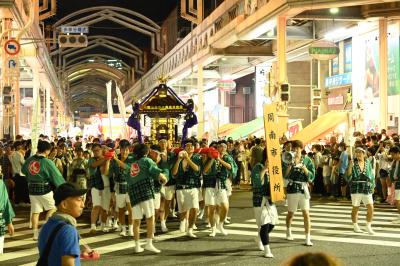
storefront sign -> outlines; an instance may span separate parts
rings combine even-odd
[[[327,77],[325,80],[325,87],[327,88],[338,87],[351,84],[352,82],[352,77],[351,73],[346,73],[344,74]]]
[[[309,55],[318,60],[329,60],[337,57],[340,51],[340,50],[335,43],[328,41],[323,41],[318,41],[312,44],[309,48]]]
[[[274,104],[264,105],[264,126],[267,151],[268,161],[268,169],[270,181],[271,198],[272,202],[284,200],[284,194],[283,185],[284,187],[282,172],[281,153],[279,139],[280,137],[278,133],[279,131],[279,124],[277,112],[277,103],[272,103]]]
[[[344,97],[341,95],[337,95],[339,96],[329,97],[328,100],[328,105],[342,105],[344,102]]]
[[[236,89],[236,85],[235,81],[231,80],[221,80],[217,82],[217,88],[222,91],[228,91],[226,92],[233,90],[235,87]]]

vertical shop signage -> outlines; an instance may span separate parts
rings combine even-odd
[[[345,51],[344,58],[344,71],[345,73],[352,72],[352,45],[351,41],[344,43],[344,53]]]
[[[277,112],[277,103],[272,103],[274,104],[264,105],[264,125],[266,144],[267,149],[268,167],[269,176],[270,182],[271,198],[272,202],[284,200],[284,194],[283,185],[284,187],[282,172],[281,153],[279,139],[279,124]]]

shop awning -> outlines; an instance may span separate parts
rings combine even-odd
[[[336,127],[342,123],[347,123],[348,119],[348,112],[344,111],[331,111],[321,116],[316,120],[296,134],[290,138],[293,140],[299,140],[306,144],[318,139],[322,137],[331,131],[333,131]]]
[[[244,124],[227,123],[229,124],[225,124],[219,127],[218,131],[218,135],[219,137],[223,137],[228,135],[237,128],[242,126]]]
[[[248,136],[253,134],[258,131],[264,127],[264,121],[263,117],[259,117],[249,122],[243,124],[239,127],[234,130],[228,135],[227,134],[228,139],[230,137],[234,140],[248,137]]]

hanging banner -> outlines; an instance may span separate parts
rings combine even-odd
[[[40,123],[41,113],[40,115],[41,106],[39,88],[37,87],[33,87],[34,93],[33,91],[34,100],[32,125],[31,142],[32,140],[31,156],[35,154],[36,154],[38,141],[39,141],[40,129]]]
[[[279,139],[279,124],[277,112],[277,103],[272,103],[274,104],[264,105],[264,125],[266,144],[267,150],[268,166],[268,170],[270,182],[271,198],[272,202],[280,201],[284,200],[284,186],[282,172],[281,153]]]
[[[113,116],[112,99],[112,95],[111,91],[112,85],[112,81],[110,81],[106,84],[107,90],[107,107],[108,111],[109,125],[110,130],[109,132],[109,136],[112,140],[112,120]]]
[[[121,137],[125,139],[129,139],[128,131],[126,125],[126,107],[124,101],[123,96],[117,84],[116,85],[116,90],[118,107],[121,115],[122,134],[122,136]]]

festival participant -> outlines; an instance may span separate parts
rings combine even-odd
[[[133,237],[133,227],[132,208],[127,190],[128,189],[127,178],[128,170],[127,172],[128,167],[135,159],[133,154],[130,154],[130,144],[128,140],[122,139],[119,143],[119,147],[120,151],[119,156],[115,154],[113,159],[111,162],[109,175],[115,182],[116,205],[118,209],[118,213],[119,221],[121,228],[120,236],[127,236],[127,229],[125,223],[125,211],[128,210],[128,235]]]
[[[158,164],[159,168],[163,169],[163,173],[167,176],[168,182],[163,186],[161,190],[161,194],[164,199],[164,211],[160,213],[160,217],[161,227],[162,232],[167,232],[168,230],[166,224],[166,220],[170,212],[170,208],[171,204],[174,200],[175,196],[175,179],[170,177],[170,171],[172,166],[172,162],[176,156],[174,156],[174,153],[168,151],[168,142],[164,139],[159,140],[160,154],[161,159]],[[173,210],[174,212],[174,206],[172,206]]]
[[[158,177],[155,177],[154,182],[154,207],[155,209],[153,233],[157,232],[156,231],[156,223],[158,219],[161,215],[161,212],[164,212],[164,203],[161,198],[161,193],[162,185],[157,178]],[[159,164],[161,159],[160,152],[161,148],[157,145],[151,145],[150,149],[149,156],[157,165]],[[165,169],[159,168],[163,170],[162,174],[166,174],[164,173],[168,171]]]
[[[26,178],[22,173],[21,170],[22,167],[25,162],[24,155],[25,157],[24,142],[22,141],[15,141],[13,146],[15,150],[9,157],[10,162],[12,167],[11,166],[13,177],[14,182],[15,180],[15,203],[17,207],[21,203],[22,206],[26,206],[29,205],[29,197],[28,186]]]
[[[88,172],[87,174],[88,166],[88,160],[84,158],[83,154],[83,150],[80,146],[75,149],[76,151],[76,157],[71,162],[69,172],[71,173],[68,181],[75,184],[81,189],[87,189],[87,182]],[[86,195],[83,195],[84,199],[84,203],[86,199]]]
[[[90,158],[88,163],[89,165],[89,169],[91,189],[92,199],[93,206],[91,214],[91,228],[90,233],[93,234],[97,231],[96,227],[96,223],[99,217],[101,217],[101,229],[103,232],[107,232],[110,230],[106,227],[107,213],[110,207],[111,193],[111,187],[109,175],[109,171],[110,159],[105,157],[103,154],[103,150],[100,144],[96,143],[92,145],[92,149],[94,157]]]
[[[399,215],[397,219],[393,220],[393,223],[398,224],[400,224],[400,162],[400,148],[397,146],[393,146],[395,147],[390,148],[389,152],[393,159],[393,163],[391,168],[390,171],[390,186],[392,182],[393,184],[394,182],[395,192],[395,201],[397,209],[398,209]]]
[[[358,212],[361,201],[366,205],[367,209],[367,218],[366,216],[367,224],[366,229],[369,234],[375,234],[371,226],[373,217],[373,199],[372,194],[374,190],[375,185],[375,181],[374,176],[372,172],[372,167],[369,161],[370,160],[366,160],[367,156],[366,151],[361,147],[357,147],[355,150],[355,157],[354,162],[350,160],[350,163],[346,173],[347,181],[350,185],[350,190],[352,202],[352,207],[353,205],[351,216],[354,228],[354,232],[359,233],[363,232],[360,228],[358,224]]]
[[[266,182],[268,180],[264,177],[267,173],[267,168],[260,162],[255,164],[251,172],[251,176],[252,194],[253,208],[256,222],[259,232],[261,228],[261,206],[263,197],[266,191],[265,182],[263,184],[261,177],[263,177]],[[264,246],[259,235],[256,238],[256,242],[260,250],[264,251]]]
[[[291,148],[295,155],[294,162],[286,167],[284,165],[283,168],[284,177],[286,180],[286,189],[288,204],[288,211],[286,219],[286,239],[291,241],[293,238],[291,231],[291,225],[294,214],[299,206],[302,211],[304,220],[305,238],[305,246],[312,246],[310,232],[311,228],[309,211],[310,207],[310,193],[307,185],[315,179],[315,169],[312,161],[309,157],[302,155],[303,143],[298,140],[291,141],[291,142]]]
[[[33,230],[33,240],[38,240],[38,227],[39,215],[43,210],[47,211],[46,220],[57,210],[54,202],[53,195],[52,186],[57,187],[65,182],[63,177],[53,162],[46,158],[50,152],[51,148],[51,144],[46,141],[39,141],[37,145],[37,153],[26,160],[22,168],[22,173],[27,177],[29,192],[29,196],[31,203],[31,219]]]
[[[176,179],[176,188],[178,207],[180,215],[180,231],[185,233],[187,221],[188,221],[188,226],[187,235],[193,238],[198,237],[193,232],[193,224],[194,226],[199,206],[199,199],[198,190],[196,186],[200,177],[201,165],[201,158],[199,154],[194,154],[194,144],[192,140],[188,140],[185,144],[185,149],[179,153],[178,157],[172,170],[172,174]]]
[[[12,222],[12,220],[15,216],[11,203],[9,199],[6,186],[2,179],[0,179],[0,255],[3,254],[4,241],[4,237],[6,228],[7,227],[9,235],[12,236],[14,235],[14,228]],[[0,171],[1,173],[1,169],[0,167]]]
[[[264,257],[269,258],[274,258],[269,245],[269,234],[273,229],[277,222],[278,216],[276,206],[271,202],[270,195],[271,197],[269,180],[267,164],[267,158],[266,149],[264,149],[264,153],[263,160],[265,164],[261,163],[257,163],[253,168],[251,173],[251,177],[253,190],[253,207],[259,234],[257,238],[257,243],[260,250],[264,251]]]
[[[144,249],[156,253],[160,253],[161,251],[154,247],[152,242],[154,235],[153,228],[155,211],[154,206],[154,183],[153,181],[156,177],[161,183],[165,184],[167,181],[166,175],[162,174],[162,169],[158,168],[156,164],[151,159],[147,157],[149,153],[149,148],[144,144],[137,144],[134,149],[134,151],[137,160],[132,163],[128,169],[130,169],[130,173],[127,178],[128,186],[128,192],[132,206],[132,210],[134,222],[134,229],[135,251],[137,253],[143,252],[143,247],[142,249],[139,242],[140,236],[140,224],[144,214],[146,218],[147,234],[147,242]]]
[[[229,234],[225,230],[223,226],[229,209],[229,205],[227,187],[226,183],[228,179],[234,177],[237,171],[237,166],[233,159],[227,152],[227,145],[225,141],[219,141],[218,148],[219,156],[216,160],[219,162],[217,178],[216,191],[218,210],[219,220],[219,224],[217,221],[217,229],[224,235]]]
[[[219,167],[219,162],[220,161],[216,160],[219,155],[215,149],[214,155],[210,149],[210,152],[204,153],[202,155],[202,164],[204,165],[203,174],[203,188],[205,192],[205,205],[207,209],[207,215],[210,226],[212,229],[212,233],[208,236],[215,237],[216,233],[216,222],[215,215],[217,203],[217,178]]]

